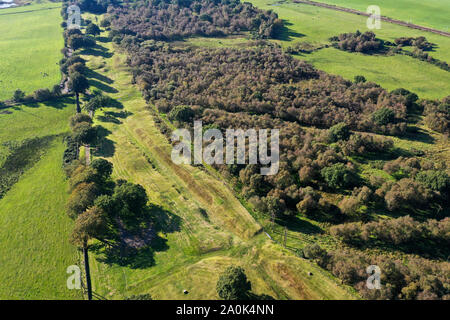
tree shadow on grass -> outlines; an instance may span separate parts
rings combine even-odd
[[[88,81],[90,86],[93,87],[97,88],[102,91],[108,93],[116,93],[119,91],[113,87],[112,87],[97,80],[93,79],[89,79]]]
[[[97,146],[94,152],[94,155],[102,157],[111,157],[114,155],[115,151],[115,143],[111,140],[106,137],[111,134],[111,131],[107,129],[100,125],[97,128],[97,132],[98,142]]]
[[[435,139],[424,130],[415,126],[409,126],[407,130],[407,132],[402,138],[407,140],[412,141],[422,142],[428,144],[433,144],[435,140]]]
[[[296,216],[292,216],[294,217],[289,217],[282,219],[280,219],[276,220],[276,223],[281,226],[286,228],[291,231],[300,232],[306,234],[318,234],[323,233],[322,229],[317,226],[314,225],[308,221],[302,219]]]
[[[90,78],[96,79],[104,83],[111,84],[115,82],[110,78],[99,73],[90,69],[86,68],[85,73],[86,77],[92,79]]]
[[[97,41],[102,43],[106,43],[110,41],[108,37],[101,36],[97,36],[96,39]]]
[[[286,21],[288,20],[283,20],[283,26],[282,26],[277,34],[274,38],[279,40],[286,41],[292,41],[294,37],[295,38],[298,38],[305,37],[305,34],[302,34],[292,30],[288,27],[293,25],[293,23]]]
[[[118,119],[114,117],[106,115],[98,115],[100,116],[95,117],[102,122],[108,123],[121,124],[122,122]]]
[[[150,204],[147,208],[147,212],[148,220],[143,224],[150,227],[151,237],[148,245],[141,247],[133,247],[123,241],[119,241],[117,245],[108,246],[102,243],[97,244],[91,247],[91,250],[95,251],[99,254],[98,261],[109,264],[115,264],[129,267],[133,269],[141,269],[150,267],[155,265],[154,253],[168,250],[167,239],[158,235],[161,233],[165,234],[175,232],[180,230],[181,222],[181,218],[159,206]],[[128,223],[129,230],[137,230],[142,229],[143,221],[133,221]]]
[[[97,116],[97,119],[103,122],[107,122],[117,124],[121,124],[122,122],[118,119],[124,119],[132,115],[133,113],[126,111],[115,112],[111,111],[107,111],[102,115]]]
[[[93,47],[80,50],[79,54],[84,55],[100,56],[106,58],[111,58],[113,55],[108,49],[98,44]]]
[[[74,99],[70,97],[63,97],[65,98],[60,98],[49,100],[41,103],[44,104],[46,106],[52,107],[56,109],[63,109],[67,107],[69,105],[75,104],[76,103],[75,99]]]

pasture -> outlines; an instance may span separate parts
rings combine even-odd
[[[64,209],[67,196],[67,181],[61,167],[61,159],[64,146],[61,138],[55,138],[40,161],[24,174],[0,202],[0,222],[3,230],[0,234],[0,283],[0,299],[82,299],[80,290],[69,290],[66,285],[67,275],[66,270],[68,266],[78,264],[78,251],[67,241],[72,227],[72,222],[67,216]]]
[[[425,1],[415,0],[398,0],[394,1],[388,0],[379,0],[375,2],[370,0],[319,0],[316,2],[320,2],[358,10],[365,12],[368,6],[373,5],[378,5],[381,10],[381,15],[419,25],[446,31],[450,31],[450,22],[447,14],[450,12],[450,2],[438,0],[429,0]]]
[[[20,89],[28,93],[40,88],[50,88],[59,82],[61,78],[58,63],[62,56],[60,51],[63,46],[62,28],[60,26],[62,19],[60,15],[60,3],[45,2],[44,3],[15,8],[0,9],[0,101],[10,99],[15,89]]]
[[[340,75],[352,80],[355,75],[364,75],[369,81],[373,81],[388,89],[394,89],[400,86],[416,92],[422,98],[441,98],[450,94],[450,73],[430,64],[409,57],[396,55],[388,57],[384,56],[358,54],[340,51],[333,48],[327,48],[312,53],[303,55],[297,58],[309,61],[318,68],[327,72]],[[254,5],[262,9],[275,11],[281,19],[285,20],[287,28],[278,42],[284,47],[291,46],[296,42],[305,41],[313,43],[329,43],[329,38],[344,32],[367,31],[366,21],[368,17],[302,4],[297,4],[290,2],[278,2],[270,0],[250,0]],[[441,60],[450,62],[450,38],[383,22],[381,29],[374,31],[378,38],[391,41],[399,37],[412,37],[423,36],[438,46],[429,55]]]

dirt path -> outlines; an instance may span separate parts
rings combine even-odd
[[[384,21],[395,24],[410,28],[433,33],[448,37],[450,37],[450,33],[443,31],[431,28],[421,26],[409,23],[399,20],[383,16],[380,16],[381,20]],[[294,3],[306,4],[330,9],[334,10],[339,11],[361,15],[369,17],[370,15],[368,13],[353,9],[322,3],[306,0],[293,0]]]

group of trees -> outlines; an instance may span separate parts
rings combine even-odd
[[[167,113],[170,119],[190,128],[194,119],[202,120],[204,125],[224,130],[230,128],[280,128],[280,172],[275,176],[259,176],[259,165],[220,165],[216,167],[234,182],[259,210],[281,217],[287,214],[301,213],[313,217],[322,212],[328,212],[337,222],[341,219],[368,219],[368,211],[380,205],[390,209],[402,207],[408,197],[397,196],[408,190],[408,184],[400,183],[396,186],[386,184],[382,189],[385,193],[378,196],[376,192],[385,181],[378,179],[360,179],[358,166],[348,157],[355,155],[365,156],[369,153],[381,153],[389,155],[393,148],[393,140],[368,133],[353,133],[352,130],[371,131],[398,134],[405,131],[407,111],[417,104],[417,96],[406,90],[395,90],[390,93],[372,83],[362,82],[354,83],[318,71],[306,63],[294,59],[284,53],[276,46],[260,43],[256,47],[239,49],[205,49],[177,48],[163,43],[148,41],[142,43],[134,37],[123,37],[121,44],[129,53],[129,62],[133,69],[135,82],[142,89],[147,100],[155,104],[159,111]],[[365,186],[363,194],[347,196],[337,205],[329,202],[318,190],[327,190],[344,194]],[[330,130],[303,130],[301,124],[313,125]],[[423,192],[418,201],[429,195],[434,199],[434,192]],[[419,204],[430,209],[431,204],[426,200]]]
[[[398,259],[386,254],[382,254],[372,255],[351,249],[347,249],[327,252],[316,244],[307,246],[303,251],[306,257],[315,261],[322,267],[328,270],[345,283],[354,286],[363,297],[367,299],[392,299],[421,300],[446,300],[450,299],[450,279],[448,275],[450,271],[450,263],[446,262],[438,262],[416,257],[410,257],[406,259]],[[381,289],[377,290],[368,289],[366,284],[368,275],[365,268],[370,265],[377,265],[381,270]]]
[[[172,40],[194,35],[205,36],[219,36],[233,34],[243,31],[252,31],[256,38],[267,38],[276,36],[283,24],[276,14],[270,11],[257,10],[251,3],[242,3],[238,0],[201,0],[187,1],[151,0],[149,1],[139,1],[117,8],[108,11],[108,20],[112,20],[113,28],[118,34],[131,34],[143,39]]]
[[[105,13],[110,5],[117,5],[120,1],[112,0],[77,0],[76,5],[80,8],[81,12],[89,12],[99,14]],[[73,0],[63,0],[62,8],[61,11],[61,15],[65,21],[68,19],[68,14],[67,10],[69,6],[73,4]]]
[[[409,46],[413,46],[417,48],[418,49],[425,51],[430,51],[433,49],[434,45],[433,43],[428,42],[426,38],[422,36],[418,36],[420,37],[404,37],[396,38],[394,41],[397,46],[402,47]]]
[[[450,65],[446,62],[432,57],[425,51],[431,51],[435,47],[433,43],[428,42],[426,38],[422,36],[417,38],[411,37],[403,37],[395,39],[394,43],[376,38],[376,35],[370,31],[363,33],[357,31],[354,33],[345,33],[330,38],[333,44],[333,46],[341,50],[352,52],[360,52],[368,54],[372,54],[376,53],[389,55],[400,54],[407,55],[435,65],[443,70],[450,71]],[[401,49],[406,46],[412,46],[414,47],[413,51],[405,50]],[[293,53],[297,52],[289,47],[288,52]]]
[[[334,37],[331,37],[330,39],[336,47],[342,50],[353,52],[360,52],[370,54],[381,52],[386,49],[383,40],[376,38],[376,36],[373,32],[369,31],[362,33],[359,30],[354,33],[344,33]]]
[[[422,105],[424,109],[425,121],[430,128],[439,132],[449,134],[450,132],[450,96],[447,96],[440,101],[438,100],[426,100],[422,101]]]
[[[156,105],[163,112],[168,112],[177,105],[187,105],[197,110],[198,116],[206,109],[219,109],[234,113],[243,112],[262,115],[267,114],[288,121],[325,128],[344,121],[351,129],[392,134],[403,134],[406,129],[406,99],[403,95],[391,94],[374,83],[355,83],[315,70],[311,65],[293,58],[274,45],[263,44],[253,49],[179,49],[169,46],[150,45],[140,46],[138,42],[127,41],[124,45],[130,52],[130,65],[134,68],[134,79],[144,91],[145,97]],[[309,86],[304,85],[309,80]]]
[[[450,218],[445,218],[439,221],[433,219],[429,219],[424,222],[420,222],[415,220],[409,216],[405,216],[395,219],[387,219],[379,221],[375,221],[364,224],[358,222],[354,223],[347,223],[331,227],[330,230],[331,235],[349,244],[360,246],[382,243],[390,245],[404,245],[408,246],[413,250],[417,247],[425,248],[432,243],[437,248],[448,248],[450,244]]]
[[[58,98],[62,95],[62,90],[60,86],[56,83],[51,90],[47,88],[37,89],[33,93],[28,95],[20,89],[15,90],[12,97],[10,101],[14,103],[25,103],[42,102]]]

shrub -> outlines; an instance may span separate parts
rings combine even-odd
[[[177,106],[172,109],[168,114],[168,118],[173,121],[182,121],[184,122],[189,121],[193,118],[195,114],[193,110],[188,106]]]
[[[346,124],[342,122],[331,127],[328,131],[328,137],[330,142],[336,142],[340,140],[347,140],[350,136],[350,132],[349,128]]]
[[[356,185],[358,178],[356,174],[346,166],[342,163],[338,163],[333,165],[329,167],[326,167],[321,170],[321,174],[324,180],[330,188],[334,189],[347,188]]]
[[[383,107],[379,109],[372,114],[372,117],[375,122],[380,125],[386,125],[393,122],[395,118],[395,112],[391,109]]]
[[[227,300],[242,300],[247,298],[248,294],[251,289],[251,283],[248,281],[243,269],[240,267],[230,266],[220,275],[216,287],[217,292],[220,298]]]

